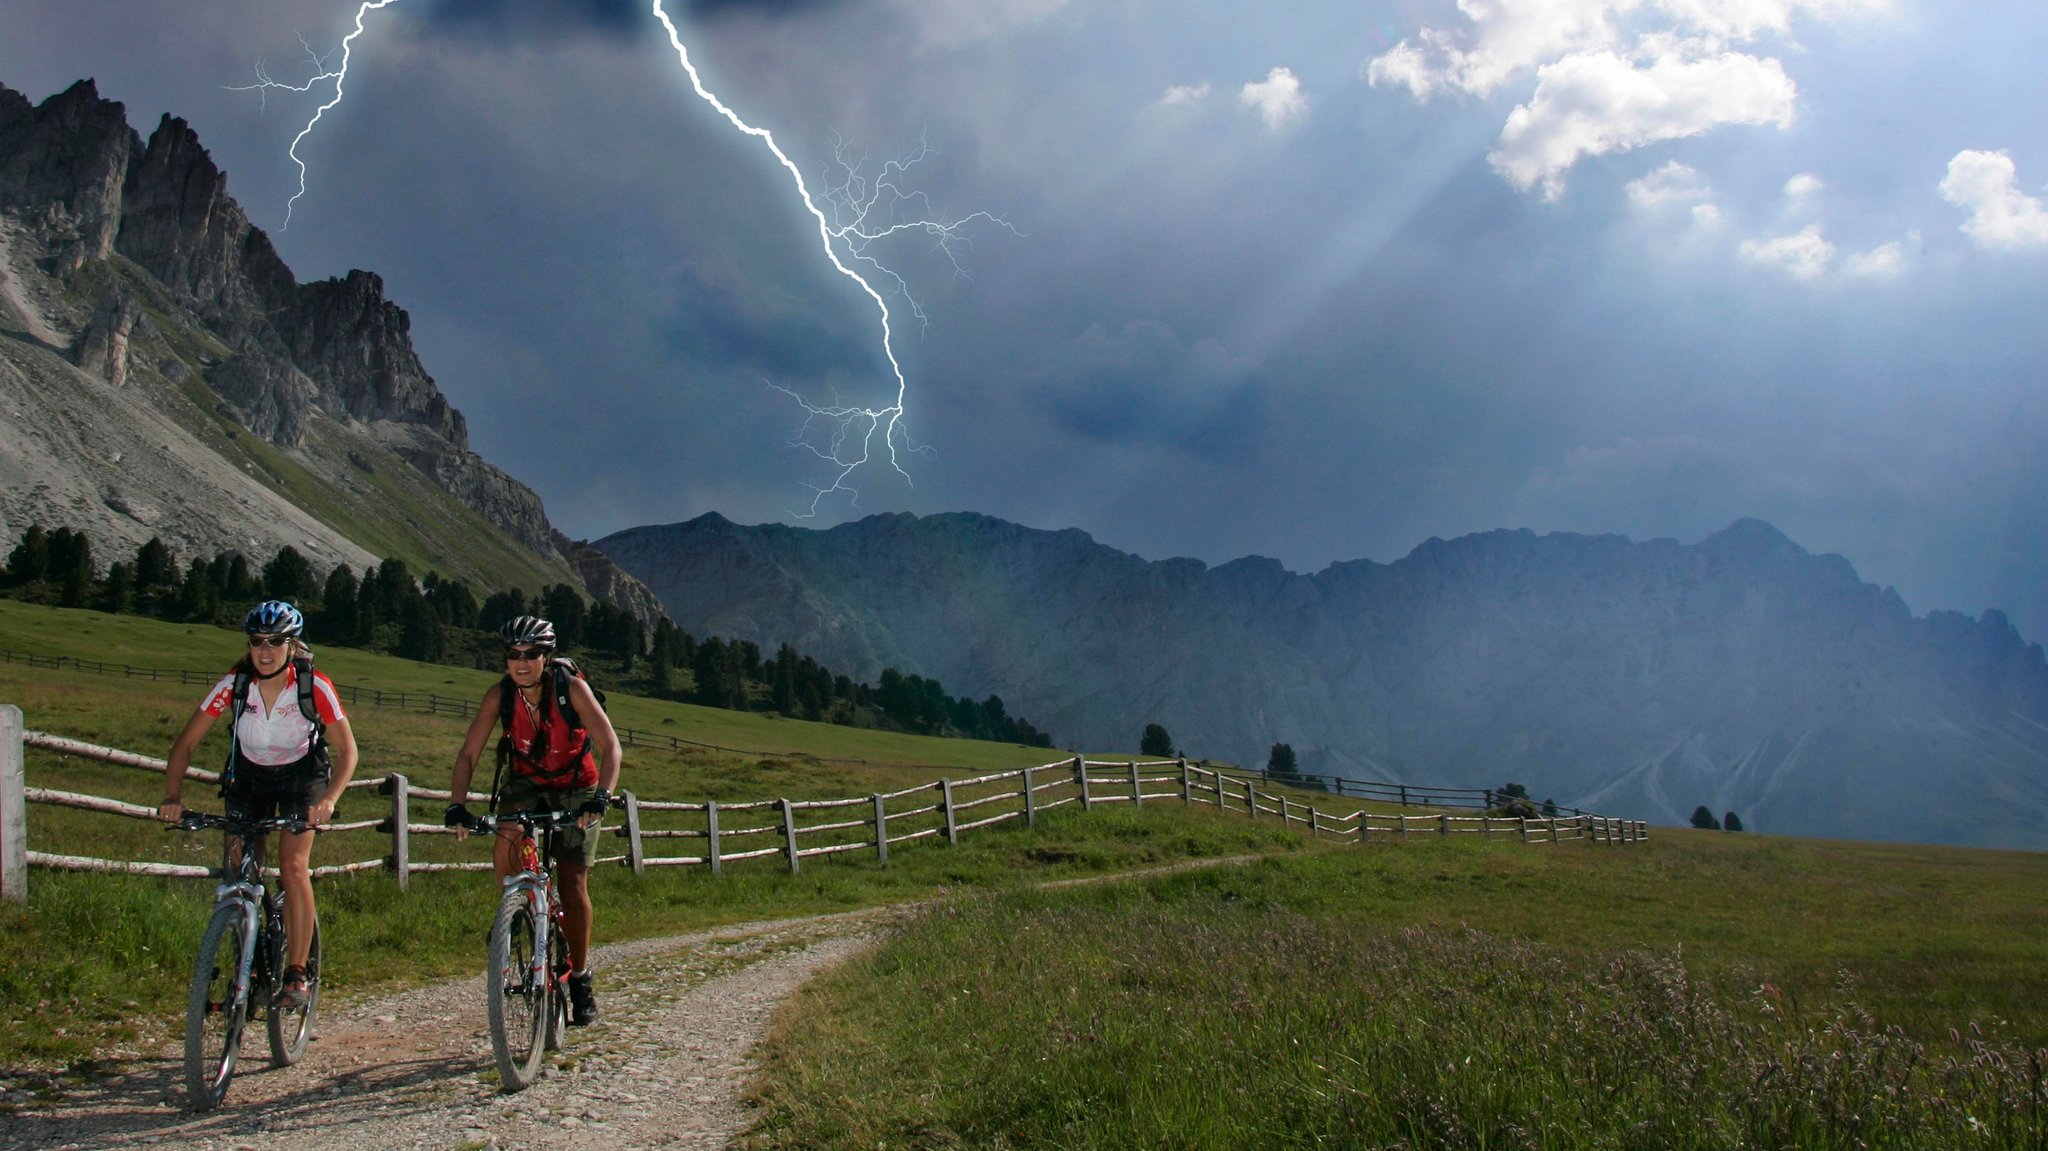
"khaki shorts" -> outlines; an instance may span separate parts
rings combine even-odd
[[[501,785],[496,810],[498,814],[532,811],[574,811],[595,794],[597,788],[552,789],[544,788],[517,772],[509,772]],[[592,823],[588,829],[580,829],[572,824],[556,828],[554,832],[554,861],[559,864],[590,866],[598,859],[602,821]]]

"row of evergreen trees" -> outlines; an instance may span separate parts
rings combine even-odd
[[[518,587],[479,594],[464,581],[431,572],[417,579],[403,559],[390,558],[359,575],[343,564],[319,578],[306,558],[288,544],[258,570],[238,551],[184,564],[156,537],[97,575],[89,538],[64,526],[48,532],[36,523],[23,533],[0,572],[0,587],[19,599],[188,622],[234,625],[251,604],[264,599],[285,599],[307,612],[309,633],[323,643],[385,651],[414,660],[493,667],[498,657],[496,629],[522,614],[542,615],[554,623],[561,646],[589,664],[585,674],[654,696],[736,710],[765,710],[807,720],[1050,747],[1053,739],[1022,718],[1010,716],[998,695],[982,701],[948,696],[938,681],[885,668],[875,688],[834,673],[785,643],[766,661],[756,643],[712,636],[699,641],[663,616],[650,634],[635,614],[605,603],[590,603],[570,584],[549,585],[530,598]]]

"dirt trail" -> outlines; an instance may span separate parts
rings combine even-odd
[[[500,1094],[485,1027],[480,977],[438,984],[367,1002],[324,1007],[320,1034],[299,1066],[271,1070],[260,1021],[244,1048],[243,1065],[221,1110],[200,1116],[182,1111],[182,1050],[139,1062],[126,1073],[70,1092],[62,1102],[26,1108],[0,1122],[0,1148],[51,1151],[161,1146],[215,1151],[502,1148],[623,1151],[724,1147],[748,1122],[741,1098],[753,1074],[752,1051],[766,1034],[772,1011],[810,977],[857,954],[910,908],[883,908],[829,916],[742,924],[692,935],[603,946],[595,957],[603,1015],[596,1025],[570,1032],[564,1051],[543,1078],[522,1094]]]

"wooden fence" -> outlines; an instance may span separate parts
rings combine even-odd
[[[1508,836],[1528,844],[1640,842],[1648,837],[1646,823],[1585,814],[1547,818],[1369,813],[1361,809],[1336,816],[1282,794],[1260,790],[1260,778],[1180,759],[1124,762],[1073,757],[1039,765],[844,799],[680,802],[646,799],[624,790],[620,826],[606,828],[618,847],[597,860],[643,873],[649,868],[704,866],[716,875],[729,863],[776,857],[794,874],[807,858],[866,851],[885,862],[893,846],[941,837],[951,845],[967,832],[1015,820],[1034,828],[1041,813],[1072,804],[1087,812],[1100,804],[1177,800],[1255,819],[1272,818],[1315,837],[1367,843],[1418,834]],[[26,805],[45,804],[155,822],[155,809],[118,799],[26,785],[22,749],[32,747],[142,771],[164,773],[164,760],[25,729],[19,707],[0,704],[0,898],[25,901],[28,867],[167,876],[211,877],[216,868],[159,861],[118,861],[29,850]],[[414,801],[429,801],[434,818],[452,795],[394,774],[351,782],[349,789],[379,794],[387,811],[383,818],[332,823],[322,833],[373,832],[388,839],[389,850],[373,858],[313,868],[316,877],[388,868],[402,890],[413,873],[491,869],[489,861],[415,858],[412,837],[453,835],[439,821],[415,822]],[[190,777],[217,782],[213,772],[191,769]]]

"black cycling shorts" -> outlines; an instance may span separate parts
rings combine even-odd
[[[239,757],[230,781],[223,793],[228,818],[255,821],[270,819],[307,819],[312,807],[324,794],[331,778],[331,766],[325,754],[314,753],[292,764],[274,767],[255,764]]]

